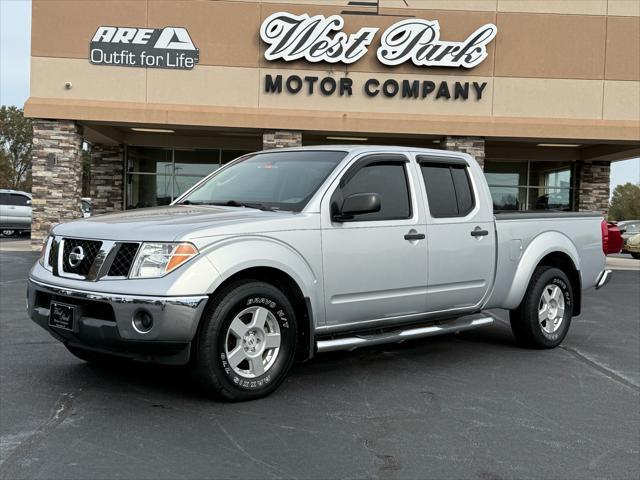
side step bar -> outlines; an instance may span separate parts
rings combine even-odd
[[[464,331],[488,325],[494,322],[494,318],[481,316],[473,318],[463,317],[441,324],[437,324],[421,327],[415,327],[376,334],[364,334],[338,338],[317,341],[317,352],[320,353],[339,350],[353,350],[360,347],[370,346],[391,343],[401,343],[407,340]]]

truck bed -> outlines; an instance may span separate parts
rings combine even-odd
[[[531,275],[541,259],[553,252],[561,252],[549,258],[549,263],[553,266],[554,262],[570,260],[579,273],[580,289],[593,287],[605,263],[605,256],[602,250],[601,224],[602,214],[595,212],[517,212],[495,214],[496,239],[496,261],[494,286],[485,304],[485,308],[516,308],[521,300]]]

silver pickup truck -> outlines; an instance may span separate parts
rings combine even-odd
[[[31,318],[58,339],[76,356],[89,361],[117,357],[167,364],[188,364],[197,378],[212,394],[231,400],[248,400],[269,394],[282,383],[294,359],[308,359],[318,352],[360,347],[466,330],[489,324],[494,320],[486,309],[508,308],[515,339],[523,346],[542,349],[558,346],[567,334],[572,317],[580,313],[582,290],[601,287],[608,281],[601,214],[585,213],[531,213],[494,215],[490,192],[479,165],[468,155],[448,151],[393,147],[356,147],[334,146],[275,150],[246,155],[215,172],[168,206],[94,217],[56,226],[43,246],[41,257],[31,270],[28,285],[28,310]]]

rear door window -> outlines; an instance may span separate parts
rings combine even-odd
[[[475,205],[474,195],[466,165],[441,163],[427,161],[420,163],[421,170],[426,189],[430,212],[432,217],[436,218],[459,217],[465,216],[472,211]]]

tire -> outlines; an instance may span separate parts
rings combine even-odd
[[[110,364],[123,363],[127,361],[125,358],[113,355],[110,355],[85,349],[67,344],[64,344],[68,351],[78,358],[86,362],[100,364]]]
[[[243,280],[230,285],[213,298],[201,321],[195,344],[195,357],[192,364],[193,374],[207,392],[218,398],[233,401],[244,401],[260,398],[270,394],[283,382],[294,360],[297,335],[295,314],[291,303],[283,293],[271,284],[254,280]]]
[[[636,252],[632,253],[631,252],[631,256],[635,259],[640,259],[640,253],[634,253]]]
[[[568,333],[571,321],[573,305],[573,293],[570,281],[564,272],[556,268],[545,266],[541,266],[536,269],[531,279],[526,293],[520,305],[514,310],[510,310],[510,322],[512,330],[517,342],[522,346],[528,348],[543,349],[554,348],[562,342]]]

